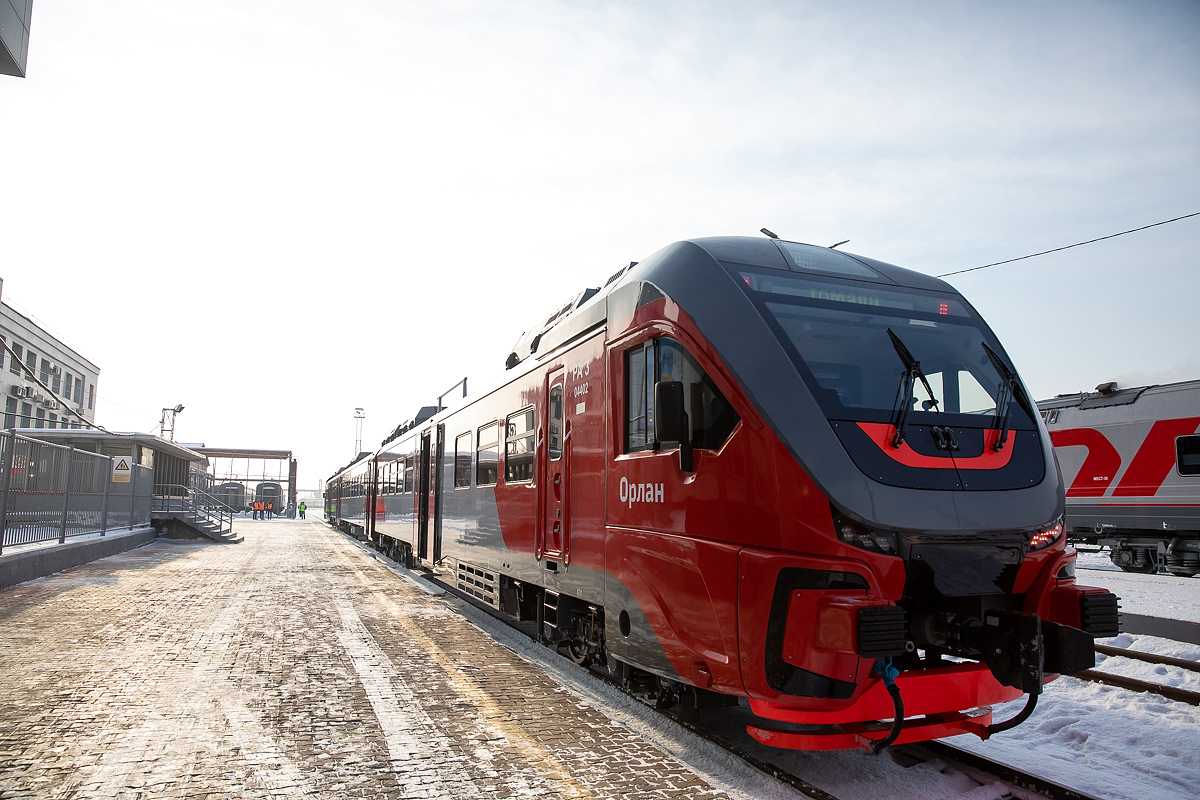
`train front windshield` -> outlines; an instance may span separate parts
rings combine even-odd
[[[908,370],[902,348],[917,362],[930,387],[915,379],[907,397],[912,421],[977,427],[994,425],[1000,387],[1005,381],[986,347],[999,354],[1000,346],[981,319],[965,304],[950,294],[917,291],[856,281],[816,280],[743,271],[743,284],[798,368],[829,419],[889,422],[903,404],[900,395]],[[1019,400],[1009,412],[1009,426],[1022,428],[1034,425]]]

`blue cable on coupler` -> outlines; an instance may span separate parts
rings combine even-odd
[[[884,749],[896,741],[902,731],[904,719],[904,708],[899,687],[895,681],[899,674],[899,670],[891,664],[893,660],[889,657],[877,661],[873,668],[873,673],[881,677],[888,692],[892,697],[894,708],[894,718],[893,725],[888,735],[881,739],[875,740],[870,740],[869,749],[873,755],[877,755]]]

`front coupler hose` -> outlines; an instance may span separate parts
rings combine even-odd
[[[1029,718],[1035,709],[1039,694],[1030,692],[1027,702],[1023,709],[1015,716],[1005,721],[988,726],[987,731],[987,738],[994,734],[1003,732],[1011,729],[1019,725]]]
[[[904,708],[899,687],[894,680],[899,674],[899,670],[893,666],[891,657],[876,662],[872,672],[881,676],[888,692],[893,699],[894,713],[893,726],[886,737],[876,740],[872,739],[867,746],[872,755],[877,755],[884,749],[896,741],[902,731],[904,720]]]

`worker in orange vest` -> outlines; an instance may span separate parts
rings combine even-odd
[[[272,518],[273,507],[273,503],[267,501],[266,506],[266,517],[268,520]]]
[[[253,502],[253,519],[259,519],[261,515],[262,509],[262,503],[258,501]]]

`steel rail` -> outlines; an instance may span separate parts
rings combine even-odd
[[[1085,670],[1070,676],[1081,680],[1113,686],[1140,693],[1153,693],[1172,700],[1200,707],[1200,693],[1103,672],[1096,670]]]
[[[1121,648],[1097,644],[1094,647],[1096,651],[1107,656],[1128,658],[1149,663],[1172,666],[1195,672],[1200,672],[1200,662]]]

